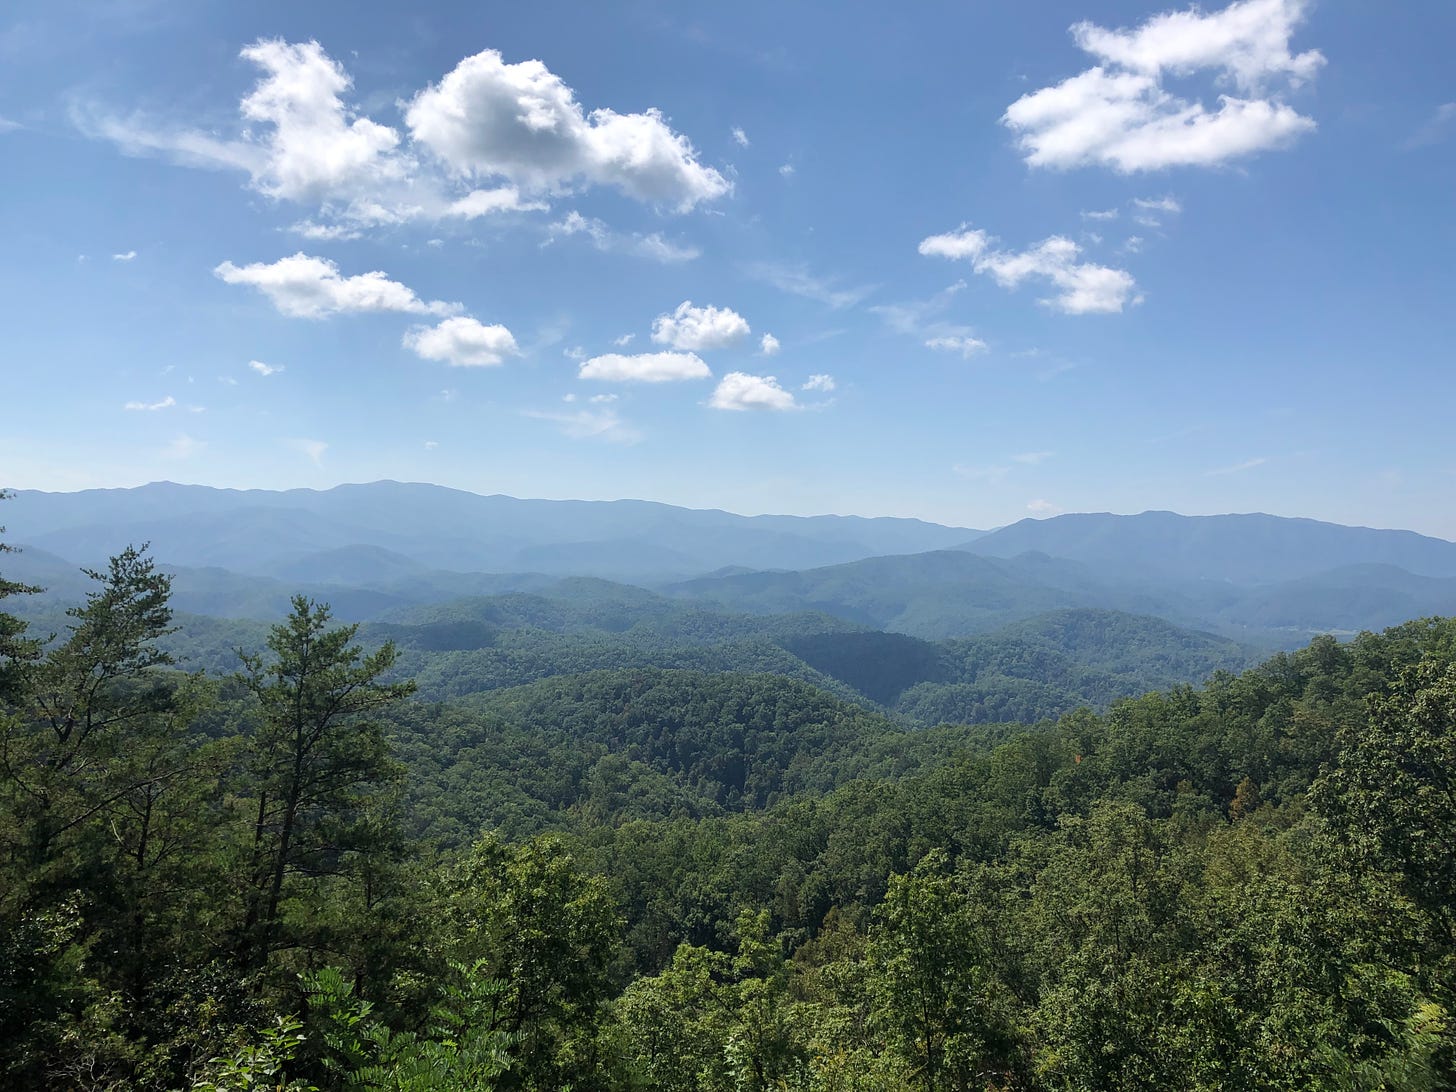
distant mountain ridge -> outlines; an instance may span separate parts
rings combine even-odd
[[[641,501],[545,501],[481,495],[430,485],[379,482],[324,490],[242,491],[170,484],[66,494],[22,491],[0,506],[5,542],[26,548],[0,563],[7,577],[47,587],[49,603],[78,601],[88,584],[76,566],[96,566],[126,545],[144,543],[173,578],[177,609],[220,617],[277,618],[296,592],[329,602],[342,620],[379,620],[400,609],[466,597],[538,592],[566,578],[589,578],[648,587],[713,609],[762,615],[817,611],[845,622],[932,640],[975,636],[1051,611],[1074,609],[1128,612],[1266,647],[1293,647],[1316,633],[1381,629],[1415,617],[1456,613],[1456,544],[1406,531],[1379,530],[1258,514],[1190,517],[1159,511],[1126,516],[1096,513],[1027,520],[987,533],[912,520],[847,517],[742,516]]]
[[[385,481],[320,490],[233,490],[162,482],[134,488],[57,493],[18,489],[0,511],[9,542],[32,546],[80,563],[95,564],[130,543],[150,542],[153,555],[174,565],[221,568],[291,580],[306,572],[311,582],[348,583],[397,576],[411,563],[423,569],[468,572],[537,572],[628,579],[683,578],[726,567],[805,568],[885,554],[912,553],[958,545],[982,533],[909,519],[844,516],[744,516],[643,501],[555,501],[481,495],[434,485]],[[327,571],[331,555],[338,574]]]
[[[1302,518],[1277,517],[1260,513],[1207,516],[1184,516],[1162,510],[1132,515],[1101,513],[1068,514],[1039,520],[1027,519],[980,536],[961,547],[977,555],[1009,558],[1030,551],[1148,576],[1258,583],[1296,579],[1354,565],[1389,565],[1425,577],[1456,577],[1456,543],[1411,532],[1347,526]]]

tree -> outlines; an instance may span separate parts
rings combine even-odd
[[[367,656],[354,642],[358,625],[330,628],[330,609],[303,596],[294,596],[290,617],[272,629],[267,643],[272,658],[241,653],[245,682],[259,703],[260,722],[249,743],[251,849],[246,910],[238,950],[245,967],[259,969],[282,943],[284,889],[291,876],[320,877],[347,873],[377,833],[367,814],[376,789],[398,777],[381,725],[370,715],[414,692],[414,682],[382,682],[396,662],[396,649],[390,642]]]
[[[33,869],[59,860],[57,840],[79,837],[136,786],[126,766],[129,733],[172,706],[174,681],[158,669],[171,665],[171,658],[156,647],[156,640],[171,632],[170,577],[157,570],[142,548],[129,547],[110,560],[107,571],[82,570],[100,585],[81,605],[66,612],[75,620],[65,641],[27,669],[24,693],[16,716],[7,719],[0,737],[0,766],[18,820],[18,852]]]
[[[39,658],[41,645],[38,640],[26,636],[27,624],[8,612],[0,611],[0,705],[13,700],[19,695],[24,667]],[[42,589],[0,577],[0,600],[17,595],[34,594]],[[0,554],[14,552],[14,547],[0,541]],[[0,500],[10,499],[11,494],[0,489]],[[4,527],[0,525],[0,533],[4,533]]]
[[[1012,1030],[1010,994],[995,971],[990,913],[974,899],[965,877],[952,874],[944,851],[927,854],[911,873],[892,877],[884,900],[877,912],[877,927],[871,936],[870,957],[879,1018],[886,1028],[888,1039],[913,1067],[916,1086],[934,1092],[939,1089],[981,1089],[1014,1069],[1016,1045]]]
[[[1456,942],[1456,665],[1447,656],[1430,655],[1401,672],[1387,695],[1373,699],[1368,722],[1341,731],[1338,762],[1319,779],[1311,793],[1317,809],[1330,820],[1336,831],[1366,864],[1398,873],[1409,896],[1436,920],[1449,942]]]

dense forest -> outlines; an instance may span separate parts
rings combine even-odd
[[[725,633],[720,617],[694,614],[703,660],[601,662],[600,625],[519,616],[551,606],[528,598],[502,605],[362,632],[303,595],[279,624],[254,628],[226,672],[187,662],[169,600],[172,582],[143,551],[128,549],[88,576],[92,590],[53,634],[0,611],[0,1083],[15,1089],[927,1089],[1439,1089],[1456,1082],[1456,619],[1425,619],[1341,642],[1327,636],[1251,668],[1118,699],[1111,688],[1052,718],[1036,704],[968,717],[945,696],[988,676],[1066,689],[1126,673],[1115,656],[1090,681],[1047,652],[1054,627],[1088,624],[1083,614],[1023,632],[1019,645],[942,642],[778,619],[775,632]],[[1137,641],[1110,612],[1108,644],[1135,658]],[[549,648],[581,657],[547,673],[529,668]],[[744,647],[805,666],[788,672],[741,655]],[[35,589],[0,579],[7,606]],[[493,662],[503,673],[490,685],[464,682]]]

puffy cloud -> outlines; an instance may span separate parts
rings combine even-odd
[[[461,310],[459,304],[422,300],[409,288],[376,271],[344,278],[333,261],[300,253],[269,263],[254,263],[240,267],[226,260],[214,269],[214,274],[228,284],[251,286],[264,293],[280,312],[293,317],[320,318],[339,313],[370,312],[400,312],[418,314],[447,315]]]
[[[795,167],[791,164],[785,163],[778,168],[778,173],[785,178],[789,178],[795,175],[796,171]]]
[[[452,366],[475,367],[500,365],[508,356],[519,355],[519,349],[511,332],[503,325],[484,325],[472,317],[449,317],[433,327],[418,327],[406,332],[402,344],[422,358],[444,362]]]
[[[837,385],[834,379],[829,374],[813,374],[801,387],[802,391],[813,391],[829,393],[834,391]]]
[[[797,408],[793,394],[779,385],[775,376],[760,377],[740,372],[730,372],[720,381],[708,404],[713,408],[732,411],[759,410],[787,411]]]
[[[645,382],[662,382],[711,378],[711,372],[705,362],[693,352],[658,352],[634,355],[608,354],[595,357],[583,363],[579,371],[579,378],[604,381]]]
[[[407,107],[406,122],[413,137],[460,176],[504,178],[534,191],[558,191],[579,179],[613,186],[638,199],[684,210],[727,194],[732,187],[719,172],[700,163],[690,142],[669,127],[658,109],[624,115],[605,108],[586,113],[569,86],[537,59],[508,65],[496,50],[487,50],[464,59],[438,83],[417,94]]]
[[[625,347],[631,343],[636,337],[636,333],[628,333],[618,337],[613,340],[613,345],[620,347]]]
[[[683,301],[671,315],[659,315],[654,322],[651,336],[653,341],[679,350],[706,351],[725,348],[735,344],[751,332],[749,325],[743,317],[730,309],[712,306],[696,307],[689,301]]]
[[[1002,287],[1015,288],[1028,278],[1048,281],[1060,290],[1058,294],[1041,302],[1066,313],[1121,312],[1129,302],[1136,303],[1134,278],[1126,271],[1077,260],[1082,250],[1074,241],[1055,235],[1022,252],[990,250],[991,241],[983,232],[963,230],[956,234],[929,237],[920,244],[920,254],[969,258],[976,273],[990,274]],[[947,344],[931,348],[951,348]]]
[[[582,410],[568,413],[544,411],[522,411],[522,416],[556,423],[564,434],[575,439],[597,439],[613,443],[634,444],[642,440],[642,433],[620,418],[615,410],[608,408],[596,410]]]
[[[160,401],[149,403],[138,401],[128,401],[123,408],[128,411],[157,411],[174,407],[178,404],[173,396],[166,396]]]
[[[1001,121],[1013,131],[1029,165],[1064,168],[1094,164],[1126,173],[1184,165],[1209,166],[1285,144],[1316,126],[1267,89],[1293,89],[1314,76],[1325,60],[1317,50],[1292,55],[1288,43],[1308,6],[1306,0],[1239,0],[1221,11],[1205,13],[1198,8],[1155,15],[1134,30],[1108,30],[1084,21],[1071,29],[1078,46],[1102,63],[1057,84],[1025,95],[1008,107]],[[1171,94],[1162,87],[1165,75],[1184,77],[1209,70],[1241,94],[1220,94],[1218,109]]]
[[[122,253],[115,253],[111,256],[113,261],[125,263],[134,260],[138,253],[133,249]]]
[[[986,351],[987,346],[986,342],[976,337],[965,335],[946,335],[928,338],[924,342],[925,347],[937,351],[951,352],[958,353],[967,359],[979,353]]]
[[[408,162],[395,154],[401,140],[393,129],[352,113],[341,98],[353,82],[338,63],[330,58],[316,40],[294,45],[280,40],[261,40],[243,50],[241,56],[257,65],[265,74],[240,107],[243,118],[271,128],[271,137],[263,147],[265,158],[253,181],[262,192],[275,197],[316,203],[351,194],[364,181],[398,181],[408,173]]]
[[[957,231],[928,237],[919,244],[918,251],[921,255],[943,257],[949,259],[976,259],[988,248],[990,241],[989,236],[982,230],[969,229],[963,223]]]
[[[740,146],[745,148],[750,145],[750,141],[742,127],[735,127],[730,131],[735,142]]]
[[[267,377],[284,371],[286,366],[280,365],[271,365],[261,361],[251,360],[248,367],[263,377]]]
[[[765,356],[775,355],[780,351],[781,343],[775,336],[770,333],[765,333],[761,339],[760,344],[760,353]]]
[[[671,131],[658,111],[624,115],[601,109],[585,116],[568,87],[536,61],[506,66],[494,51],[465,59],[438,84],[418,93],[407,107],[408,135],[363,115],[349,100],[353,79],[316,41],[296,43],[264,38],[243,49],[240,55],[261,70],[257,83],[238,105],[242,126],[233,137],[162,125],[142,116],[120,117],[78,107],[72,118],[88,134],[110,140],[130,155],[162,154],[186,166],[245,171],[253,189],[272,198],[316,207],[319,219],[302,221],[293,229],[310,238],[349,238],[372,226],[545,209],[546,203],[521,191],[554,192],[577,180],[614,185],[641,200],[684,208],[725,195],[732,187],[717,171],[700,163],[686,138]],[[481,188],[474,183],[485,177],[502,183]]]

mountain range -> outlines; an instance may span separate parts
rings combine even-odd
[[[470,597],[546,592],[561,599],[578,593],[568,578],[593,577],[643,587],[669,599],[697,602],[713,610],[757,615],[816,611],[856,625],[937,640],[980,634],[1055,610],[1108,610],[1145,616],[1267,647],[1297,645],[1314,633],[1383,628],[1413,617],[1456,612],[1456,543],[1399,530],[1380,530],[1258,514],[1189,517],[1167,512],[1074,514],[1017,523],[988,532],[903,518],[743,516],[642,501],[555,501],[486,496],[432,485],[378,482],[319,490],[229,490],[169,483],[72,493],[16,490],[0,509],[6,541],[25,549],[4,559],[5,576],[48,587],[51,600],[77,600],[88,584],[77,567],[96,565],[128,544],[150,543],[151,552],[174,576],[174,601],[179,609],[219,617],[276,619],[299,591],[330,602],[341,619],[384,619],[409,607]]]

